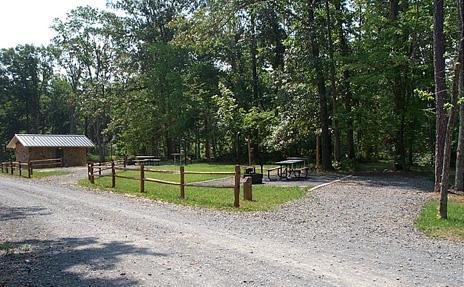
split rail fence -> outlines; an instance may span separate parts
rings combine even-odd
[[[49,167],[63,167],[63,162],[61,158],[54,159],[32,160],[26,162],[16,161],[2,162],[0,163],[1,167],[1,172],[13,175],[16,170],[19,174],[21,177],[25,168],[27,171],[27,177],[30,178],[33,174],[34,168]]]
[[[229,188],[234,190],[234,207],[240,207],[240,198],[241,170],[239,165],[235,166],[235,172],[212,172],[186,171],[183,165],[179,167],[179,171],[171,170],[160,170],[148,169],[142,164],[137,168],[127,168],[127,166],[119,166],[114,162],[109,162],[107,163],[88,163],[88,179],[91,184],[95,184],[95,177],[112,177],[111,185],[112,189],[116,187],[116,178],[138,181],[140,185],[139,189],[143,194],[145,191],[145,186],[146,182],[150,182],[167,185],[179,186],[179,196],[181,199],[185,199],[185,187],[216,188]],[[225,184],[221,185],[215,185],[207,186],[198,182],[187,183],[185,179],[185,175],[234,175],[234,185],[229,185]],[[145,175],[150,173],[155,174],[179,174],[179,182],[175,182],[148,177]],[[251,187],[251,178],[246,178],[244,182],[245,198],[247,200],[252,200]],[[139,177],[118,174],[118,171],[139,171]],[[110,173],[104,172],[110,170]]]

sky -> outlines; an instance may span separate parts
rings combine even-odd
[[[78,6],[88,5],[100,8],[104,8],[107,0],[0,0],[0,48],[7,48],[14,47],[19,44],[24,44],[47,45],[55,34],[53,30],[49,28],[54,18],[64,18],[68,11]]]

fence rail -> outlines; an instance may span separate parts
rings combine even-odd
[[[185,187],[220,188],[229,188],[234,190],[234,207],[240,207],[240,195],[241,173],[241,169],[239,165],[235,166],[234,172],[211,172],[189,171],[185,171],[184,165],[179,167],[179,171],[171,170],[160,170],[148,169],[142,164],[137,168],[127,168],[126,164],[123,167],[119,166],[115,162],[111,162],[111,168],[102,169],[102,164],[95,165],[95,163],[88,163],[88,179],[91,184],[95,184],[95,177],[112,176],[112,188],[116,188],[116,178],[119,178],[138,181],[140,182],[140,192],[145,192],[145,183],[149,182],[167,185],[179,186],[179,196],[181,199],[185,199]],[[188,184],[185,180],[185,174],[208,175],[234,175],[234,184],[232,185],[206,186],[203,184],[193,182]],[[150,173],[171,174],[179,175],[179,182],[175,182],[148,177],[144,176],[146,172]],[[251,181],[247,179],[244,183],[245,197],[246,200],[252,200],[251,193]],[[137,177],[118,174],[117,171],[138,171],[140,175]],[[102,171],[111,169],[111,174],[102,174]]]
[[[45,167],[56,166],[63,166],[63,162],[61,158],[57,158],[53,159],[31,160],[26,162],[16,161],[2,162],[0,163],[1,167],[1,173],[8,173],[13,175],[15,171],[16,169],[21,177],[22,175],[23,167],[27,167],[27,174],[29,179],[33,174],[34,168],[42,167],[47,166]]]

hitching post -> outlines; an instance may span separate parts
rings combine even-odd
[[[240,202],[240,165],[236,165],[235,168],[235,176],[234,195],[234,207],[238,208],[240,205],[239,200]]]
[[[184,170],[184,166],[180,166],[180,197],[181,199],[185,199],[185,181]]]
[[[116,180],[116,175],[115,164],[113,160],[111,163],[112,179],[112,188],[115,188]],[[100,171],[101,173],[101,169],[100,167]]]
[[[93,185],[94,183],[94,166],[93,161],[90,165],[90,181]]]
[[[145,186],[144,181],[145,177],[144,172],[145,174],[144,165],[145,164],[141,164],[140,167],[140,192],[143,193],[145,192]]]

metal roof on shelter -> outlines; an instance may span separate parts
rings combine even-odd
[[[84,135],[62,135],[40,134],[15,134],[15,135],[8,144],[7,147],[12,149],[16,148],[16,143],[19,142],[25,147],[84,147],[88,148],[95,147],[91,140]]]

